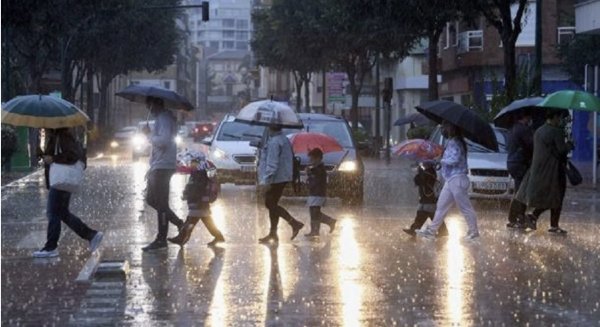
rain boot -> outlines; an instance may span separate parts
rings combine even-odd
[[[167,244],[166,240],[168,232],[168,221],[164,213],[160,213],[157,215],[158,219],[158,233],[156,238],[153,242],[146,246],[141,249],[145,252],[163,249],[167,249]]]
[[[316,219],[311,219],[311,224],[310,222],[311,227],[311,231],[309,233],[305,234],[305,237],[315,237],[319,236],[320,232],[320,221]]]
[[[211,216],[207,216],[202,218],[201,219],[203,223],[209,232],[214,238],[214,239],[206,245],[210,246],[214,246],[218,243],[226,241],[225,240],[223,235],[220,231],[216,226]]]
[[[197,217],[191,217],[187,216],[186,220],[180,230],[179,234],[177,236],[167,239],[171,242],[177,244],[181,246],[185,245],[191,236],[192,233],[195,226],[201,218]]]

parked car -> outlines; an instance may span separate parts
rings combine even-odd
[[[352,204],[362,204],[364,192],[364,166],[350,127],[348,123],[343,117],[322,114],[302,113],[298,115],[303,122],[305,131],[323,133],[332,137],[343,147],[343,151],[324,154],[323,162],[326,168],[328,176],[328,197],[336,197],[341,198],[344,202]],[[308,190],[306,184],[306,167],[310,163],[306,154],[295,154],[301,159],[301,173],[300,177],[301,181],[300,189],[298,193],[293,192],[291,185],[286,189],[286,194],[308,195]],[[283,131],[287,134],[295,133],[299,130],[289,130],[287,129]]]
[[[470,198],[493,199],[512,199],[514,192],[514,181],[510,176],[507,167],[507,155],[506,144],[508,137],[508,131],[505,129],[493,127],[499,146],[499,152],[494,152],[480,145],[467,140],[467,161],[469,169],[468,175],[471,183],[469,191]],[[429,139],[438,144],[443,145],[445,140],[441,132],[441,127],[439,126],[434,129]]]
[[[207,158],[214,163],[217,168],[220,183],[231,183],[241,185],[251,185],[255,184],[256,178],[256,148],[250,146],[250,141],[255,141],[260,139],[264,131],[264,126],[254,126],[234,121],[235,117],[230,115],[226,115],[217,128],[212,138],[206,138],[202,142],[208,146]]]

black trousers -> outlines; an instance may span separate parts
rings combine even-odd
[[[90,228],[77,217],[70,212],[69,208],[71,193],[64,191],[51,188],[49,190],[47,205],[47,215],[48,219],[47,240],[44,248],[48,250],[52,250],[56,249],[59,241],[61,230],[61,222],[63,222],[80,237],[89,241],[95,236],[96,231]]]
[[[547,209],[537,208],[533,210],[532,215],[533,215],[535,220],[537,221],[540,215],[547,210],[550,210],[550,219],[551,227],[559,227],[559,222],[562,209],[563,208],[557,208]]]
[[[169,206],[170,180],[175,171],[170,169],[155,169],[157,170],[150,171],[147,177],[147,203],[157,211],[158,225],[158,233],[156,239],[159,240],[166,240],[168,232],[168,223],[170,222],[178,227],[183,226],[183,221],[173,212]]]
[[[507,169],[509,172],[510,176],[514,179],[515,185],[514,189],[516,194],[519,189],[522,181],[528,169],[528,166],[523,164],[517,163],[507,163]]]
[[[509,211],[508,219],[510,223],[514,223],[521,222],[520,220],[524,216],[527,209],[527,206],[523,203],[517,200],[513,197],[510,204]]]
[[[283,182],[284,183],[269,184],[265,193],[265,205],[269,212],[270,224],[270,235],[276,235],[279,221],[279,218],[282,218],[287,221],[291,226],[297,221],[289,213],[289,212],[278,204],[279,201],[283,193],[283,191],[287,183]]]
[[[435,213],[433,212],[418,210],[416,215],[414,221],[410,227],[410,229],[415,230],[421,229],[421,228],[425,223],[427,219],[429,219],[433,220]],[[447,235],[448,231],[446,226],[444,222],[443,221],[438,232],[438,233],[442,235]]]
[[[321,212],[321,207],[319,206],[310,206],[309,209],[311,220],[311,233],[318,233],[320,229],[320,224],[325,224],[331,226],[332,223],[335,222],[335,219]]]

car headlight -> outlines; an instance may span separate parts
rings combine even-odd
[[[135,135],[132,139],[132,141],[133,145],[137,146],[141,146],[145,144],[147,142],[146,137],[145,137],[141,135]]]
[[[215,159],[223,159],[227,157],[227,153],[220,149],[216,149],[213,151],[213,155]]]
[[[119,144],[117,141],[113,141],[110,143],[110,147],[112,148],[116,148],[120,145]]]
[[[182,143],[183,141],[182,137],[180,135],[176,135],[174,139],[176,144],[178,144],[178,145]]]
[[[355,161],[349,160],[347,161],[342,162],[338,168],[339,171],[348,172],[352,172],[357,170],[357,164]]]

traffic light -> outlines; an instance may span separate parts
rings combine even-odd
[[[209,21],[209,2],[207,1],[203,1],[202,4],[202,21]]]

